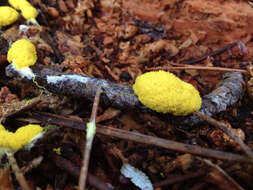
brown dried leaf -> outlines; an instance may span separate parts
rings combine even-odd
[[[111,119],[119,115],[121,111],[113,108],[108,108],[108,109],[104,111],[104,113],[96,117],[96,121],[97,123],[107,120]]]
[[[250,98],[253,100],[253,77],[251,78],[250,79],[247,83],[247,92]]]
[[[130,113],[124,113],[126,114],[122,115],[123,116],[119,118],[119,120],[123,125],[123,129],[126,130],[136,129],[136,130],[144,128],[143,127],[143,126],[137,123],[134,119],[132,114]]]
[[[12,94],[8,88],[8,87],[5,86],[1,88],[0,93],[0,103],[9,103],[14,100],[16,100],[17,102],[18,98],[15,94]]]
[[[147,44],[141,49],[140,54],[137,58],[137,60],[140,64],[140,62],[148,61],[152,56],[156,56],[160,51],[166,49],[167,43],[169,43],[165,40],[160,40]]]
[[[54,188],[49,184],[48,184],[45,190],[53,190]]]
[[[14,190],[13,186],[12,188],[12,183],[10,173],[10,168],[5,168],[7,169],[0,170],[0,190]]]
[[[234,147],[238,149],[240,149],[237,143],[227,135],[225,133],[218,129],[217,129],[213,131],[212,131],[209,136],[216,145],[220,147],[229,146]],[[227,124],[228,128],[233,131],[233,133],[237,136],[243,141],[245,140],[245,135],[244,131],[239,128],[237,129],[232,129],[231,125],[228,122]]]
[[[249,65],[247,68],[248,72],[249,72],[251,77],[247,83],[247,92],[250,98],[253,100],[253,65]]]

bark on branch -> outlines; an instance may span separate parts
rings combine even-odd
[[[140,103],[136,95],[134,94],[131,86],[109,82],[103,79],[96,78],[78,74],[70,73],[63,73],[59,68],[55,68],[36,65],[32,69],[36,76],[35,80],[40,86],[44,86],[50,92],[60,95],[64,95],[69,97],[84,98],[92,101],[95,96],[96,90],[101,84],[103,92],[101,96],[101,103],[122,110],[135,110],[157,114]],[[237,102],[244,93],[243,88],[244,83],[242,74],[238,72],[230,72],[224,74],[222,80],[212,92],[202,97],[202,108],[198,111],[211,117],[212,115],[226,110],[230,106]],[[185,124],[192,126],[202,121],[203,120],[194,115],[183,117],[177,117]],[[21,77],[10,64],[6,69],[6,75],[9,77]],[[165,117],[172,118],[169,114]],[[30,82],[34,82],[31,78]]]

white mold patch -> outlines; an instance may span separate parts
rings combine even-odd
[[[16,68],[12,63],[11,66],[13,69],[13,70],[17,71],[22,78],[27,78],[31,80],[32,79],[36,76],[35,75],[32,70],[28,67],[25,67],[21,69]]]
[[[21,24],[23,25],[19,25],[19,31],[25,33],[23,34],[27,34],[28,30],[29,30],[29,26],[25,25]]]
[[[75,74],[67,74],[69,75],[53,76],[47,76],[47,82],[48,84],[52,83],[50,84],[55,84],[61,82],[69,80],[76,82],[79,82],[84,83],[88,82],[88,78],[87,77]]]

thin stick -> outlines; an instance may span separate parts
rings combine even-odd
[[[84,152],[82,166],[79,179],[79,190],[84,190],[86,187],[86,181],[88,172],[88,168],[90,156],[91,151],[92,147],[93,140],[96,132],[96,118],[97,110],[99,103],[100,95],[102,92],[101,86],[99,86],[96,92],[96,93],[92,109],[90,120],[87,124],[86,141],[85,151]]]
[[[199,146],[187,144],[182,143],[156,137],[149,136],[134,132],[132,132],[107,126],[97,125],[96,132],[110,137],[115,137],[136,142],[152,145],[172,150],[188,153],[195,155],[199,155],[204,157],[208,157],[225,160],[234,161],[240,162],[253,163],[253,161],[247,157],[236,154],[220,151],[218,151],[206,148],[203,148]],[[73,119],[58,115],[41,112],[33,112],[31,116],[35,119],[45,122],[62,126],[73,128],[80,130],[85,130],[85,128],[79,126],[84,126],[84,123],[78,120]]]
[[[6,154],[9,162],[11,166],[13,171],[15,174],[16,178],[20,185],[22,190],[31,190],[31,189],[27,183],[27,182],[22,172],[19,167],[13,154],[15,153],[8,151],[6,151]]]
[[[209,57],[212,57],[220,54],[232,48],[237,45],[239,44],[237,43],[241,43],[240,41],[238,42],[234,42],[230,44],[229,44],[226,46],[214,51],[209,54],[203,56],[199,58],[187,61],[185,61],[181,64],[191,64],[203,61],[204,60]]]
[[[21,172],[25,174],[26,173],[32,169],[38,167],[38,165],[40,165],[43,159],[43,156],[40,156],[36,158],[29,162],[27,166],[26,164],[26,166],[21,168]]]
[[[242,162],[248,162],[253,163],[253,160],[251,160],[243,156],[236,154],[220,151],[218,151],[206,148],[203,148],[199,146],[195,145],[186,144],[170,140],[144,135],[139,133],[122,130],[115,128],[104,126],[97,125],[97,133],[99,133],[113,137],[117,137],[123,139],[129,140],[137,142],[156,146],[161,147],[172,150],[178,151],[195,155],[199,155],[205,157],[210,157],[218,159],[219,159]]]
[[[158,67],[146,68],[147,71],[160,70],[208,70],[212,71],[229,72],[233,72],[248,73],[248,71],[247,70],[239,69],[228,68],[218,67],[199,66],[190,65],[188,66],[182,66],[176,67],[166,66]]]
[[[239,137],[222,122],[216,120],[206,115],[202,114],[198,112],[194,112],[194,114],[203,119],[212,125],[223,131],[226,134],[238,144],[251,159],[253,160],[253,153],[252,151]]]

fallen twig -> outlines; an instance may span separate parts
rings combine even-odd
[[[15,174],[16,178],[20,185],[22,190],[31,190],[31,189],[28,184],[24,176],[24,175],[18,165],[14,156],[14,152],[8,151],[6,151],[6,153],[10,166],[11,164],[12,169]]]
[[[86,182],[88,170],[89,163],[93,140],[96,132],[96,118],[99,101],[101,92],[102,92],[101,87],[102,86],[99,86],[96,93],[95,98],[92,109],[90,120],[87,124],[86,142],[85,151],[84,149],[83,159],[80,176],[79,179],[79,190],[84,190],[86,187]]]
[[[43,156],[40,156],[36,158],[31,161],[25,166],[21,168],[21,172],[25,174],[26,173],[32,169],[38,167],[36,166],[40,165],[43,159]]]
[[[145,112],[156,113],[140,103],[137,97],[134,93],[131,86],[113,83],[102,79],[88,77],[84,75],[67,73],[66,75],[55,68],[46,68],[45,66],[37,66],[33,68],[38,84],[45,87],[48,91],[58,94],[79,98],[85,98],[91,101],[94,99],[97,87],[101,85],[104,94],[101,97],[101,102],[106,105],[110,105],[112,107],[123,110],[139,110]],[[223,74],[223,79],[217,87],[209,94],[202,97],[202,106],[199,112],[210,116],[225,110],[230,106],[237,102],[243,94],[243,87],[244,83],[242,74],[238,72],[232,72]],[[186,117],[173,117],[175,118],[179,118],[179,121],[191,126],[196,124],[203,120],[194,115],[191,115]],[[20,75],[9,65],[6,69],[6,75],[10,77],[16,77]],[[168,118],[171,118],[171,115],[167,114]]]
[[[200,62],[208,58],[208,57],[212,57],[220,54],[228,50],[229,50],[240,43],[241,43],[240,41],[238,42],[234,42],[230,44],[229,44],[226,46],[214,51],[209,54],[203,56],[199,58],[188,60],[187,60],[181,63],[184,64],[189,65],[195,63]]]
[[[208,157],[225,160],[234,161],[240,162],[253,163],[253,160],[241,155],[230,153],[204,148],[198,146],[187,144],[177,142],[161,138],[144,135],[136,132],[132,132],[110,127],[99,125],[97,123],[97,133],[112,137],[115,137],[136,142],[157,146],[172,150],[199,155],[204,157]],[[74,128],[80,130],[86,130],[85,123],[77,120],[53,114],[46,113],[40,112],[32,112],[31,117],[40,121],[47,122],[52,124],[56,124],[62,126]]]
[[[200,66],[191,65],[188,65],[184,66],[179,66],[175,67],[167,66],[158,67],[146,68],[147,71],[162,70],[170,70],[168,71],[175,70],[207,70],[214,71],[229,72],[233,72],[248,73],[248,71],[247,70],[239,69],[228,68],[220,67],[216,67]]]
[[[202,114],[206,115],[210,117],[215,114],[220,112],[223,111],[227,110],[227,108],[237,102],[244,93],[244,82],[242,74],[237,72],[232,72],[230,73],[225,73],[222,80],[212,92],[202,97],[202,104],[201,108],[198,112]],[[203,119],[193,114],[187,117],[180,118],[178,119],[183,120],[184,123],[192,126],[202,121],[203,121]]]

